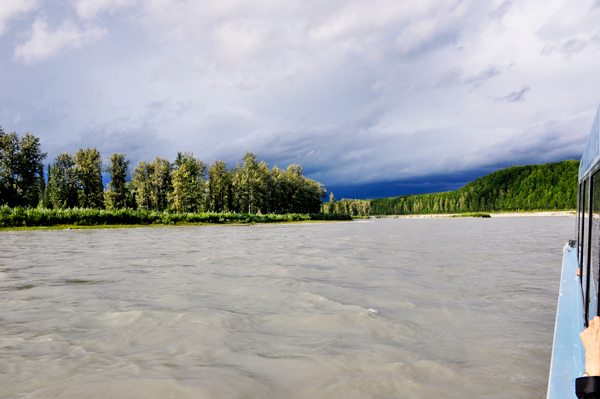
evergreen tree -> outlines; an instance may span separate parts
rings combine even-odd
[[[334,213],[335,207],[335,203],[336,201],[333,193],[334,192],[330,193],[329,201],[327,205],[327,213]]]
[[[43,165],[40,165],[39,172],[39,177],[37,185],[38,196],[37,207],[43,208],[47,208],[47,198],[45,197],[46,191],[46,182],[44,176],[44,169]]]
[[[42,208],[51,208],[52,204],[50,198],[50,189],[51,183],[50,185],[51,179],[51,167],[49,163],[47,166],[47,181],[45,185],[41,204]]]

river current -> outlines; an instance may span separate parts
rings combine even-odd
[[[0,232],[0,398],[495,398],[538,398],[546,395],[563,246],[575,234],[575,217],[524,217],[520,218],[382,219],[351,222],[240,226],[217,226]]]

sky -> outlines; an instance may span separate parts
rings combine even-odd
[[[114,152],[125,152],[132,164],[158,156],[174,160],[178,151],[189,151],[208,164],[220,158],[233,167],[248,150],[272,166],[302,165],[305,175],[322,183],[338,197],[367,198],[455,190],[469,181],[503,167],[580,158],[600,99],[600,0],[522,0],[518,1],[458,0],[218,0],[0,0],[0,124],[5,132],[30,133],[40,138],[49,163],[61,152],[75,152],[78,148],[97,147],[105,159]]]

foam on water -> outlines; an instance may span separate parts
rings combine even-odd
[[[0,232],[0,398],[249,398],[422,398],[437,397],[520,398],[544,396],[547,382],[562,246],[573,231],[574,218],[465,219],[423,220],[398,219],[353,223],[247,226],[211,226],[178,228]]]

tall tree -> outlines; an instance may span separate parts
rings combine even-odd
[[[105,203],[106,208],[110,210],[123,208],[127,207],[128,189],[126,179],[128,166],[131,163],[124,153],[113,153],[109,159],[111,165],[107,165],[105,171],[109,173],[112,181],[107,185],[107,189],[104,193]]]
[[[261,198],[264,193],[264,186],[261,180],[261,176],[259,164],[257,160],[257,156],[251,152],[247,152],[243,158],[242,163],[236,170],[236,178],[234,182],[237,186],[236,192],[238,197],[237,200],[240,211],[250,213],[255,213],[260,210],[261,202]]]
[[[150,167],[151,174],[150,175],[151,199],[154,210],[161,211],[169,208],[168,198],[168,194],[173,190],[172,181],[172,164],[166,159],[158,157],[154,157],[156,158],[151,162]]]
[[[21,138],[14,132],[7,135],[0,126],[0,204],[6,204],[10,206],[37,206],[40,201],[40,180],[43,180],[43,166],[42,161],[46,158],[47,154],[41,152],[40,143],[40,139],[27,133]]]
[[[136,201],[139,209],[162,211],[168,208],[168,195],[172,190],[172,166],[168,160],[156,156],[150,164],[142,160],[131,174],[132,178],[131,182],[134,190]]]
[[[78,184],[74,159],[69,153],[59,153],[51,167],[48,178],[49,182],[48,186],[50,202],[55,209],[64,208],[70,208],[78,205]]]
[[[271,177],[270,181],[271,185],[269,200],[270,204],[269,206],[270,212],[281,214],[285,213],[289,207],[287,202],[290,195],[290,190],[291,188],[287,179],[285,172],[276,166],[274,166],[271,172]]]
[[[48,208],[52,207],[52,204],[50,198],[50,186],[51,166],[49,163],[47,166],[47,181],[44,185],[44,189],[42,199],[40,205],[44,208]]]
[[[152,209],[151,194],[151,181],[150,177],[152,173],[151,167],[149,163],[143,160],[141,160],[131,173],[131,183],[138,209],[147,210]]]
[[[334,196],[333,192],[330,193],[329,201],[327,205],[327,213],[334,213],[335,208],[335,204],[336,200]]]
[[[255,203],[256,208],[258,213],[269,213],[272,211],[270,207],[270,199],[273,192],[273,183],[272,174],[266,162],[262,161],[258,164],[257,175],[257,185]]]
[[[305,177],[301,166],[293,164],[285,171],[286,179],[289,185],[288,198],[286,202],[288,206],[287,212],[292,213],[316,213],[320,212],[321,204],[326,196],[326,192],[322,184],[313,180],[309,179]]]
[[[227,166],[225,162],[221,160],[212,163],[208,170],[208,199],[209,209],[213,212],[224,212],[232,210],[232,178],[231,173],[227,170]]]
[[[172,174],[172,185],[173,189],[168,195],[171,210],[178,212],[200,212],[204,210],[205,198],[205,187],[206,165],[201,161],[193,157],[193,153],[183,153],[179,152],[174,163],[174,170]]]
[[[102,159],[99,151],[95,148],[88,148],[84,150],[80,148],[75,154],[75,167],[79,190],[79,206],[85,208],[99,208],[103,207],[103,194],[102,171]]]

